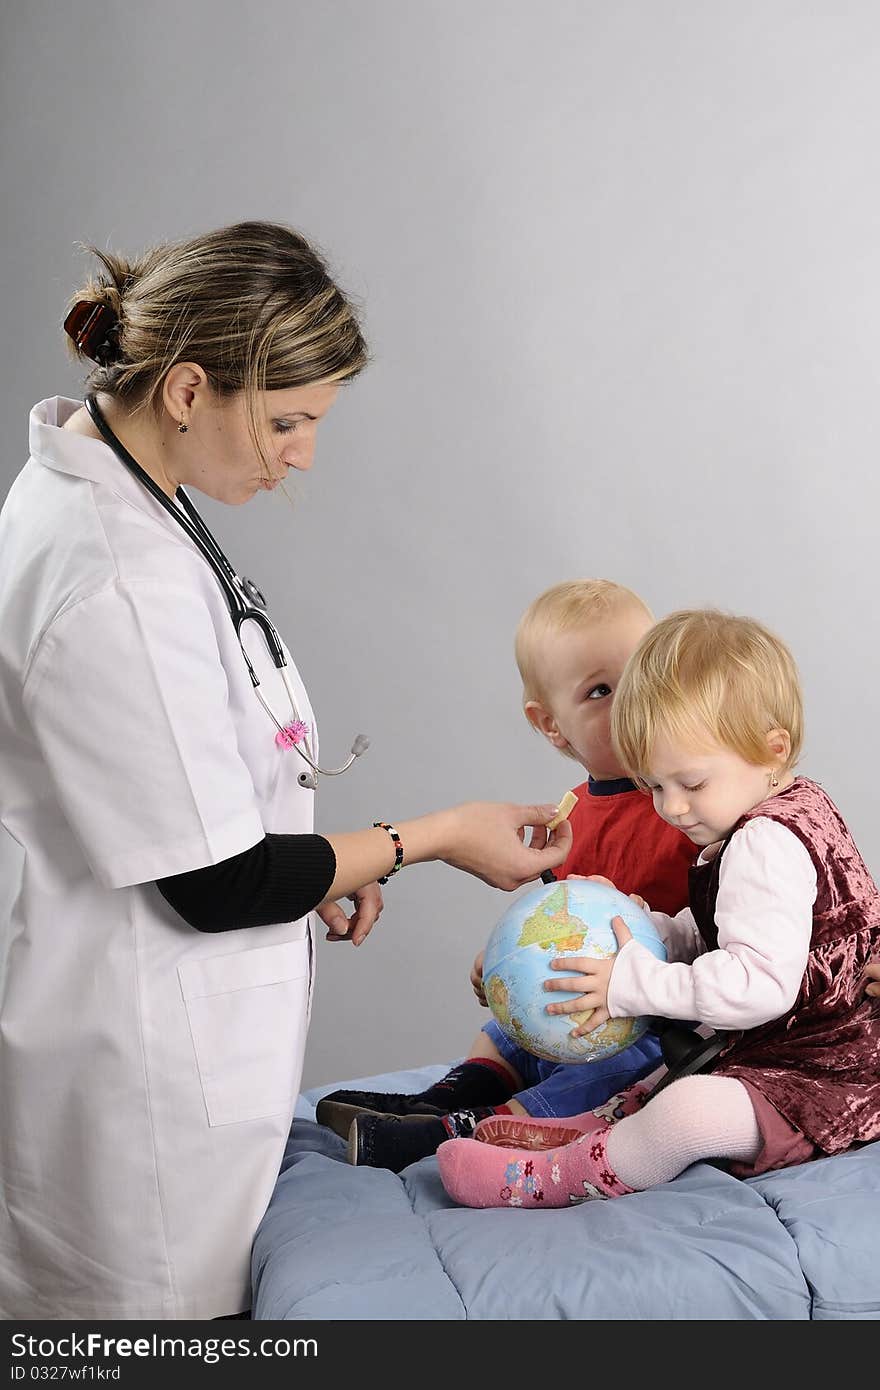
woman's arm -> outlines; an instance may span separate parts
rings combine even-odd
[[[558,809],[549,805],[519,805],[495,803],[469,803],[394,824],[403,845],[404,866],[438,859],[477,877],[494,887],[512,891],[562,863],[569,851],[573,834],[567,820],[549,833],[545,828]],[[325,837],[336,854],[336,874],[326,896],[335,900],[389,873],[395,862],[395,846],[388,832],[380,827]],[[524,830],[531,826],[535,843],[526,846],[523,838]]]
[[[220,862],[157,880],[159,891],[172,908],[195,930],[211,933],[296,921],[324,900],[335,871],[335,856],[326,839],[314,834],[289,835],[269,834],[249,849]]]
[[[296,920],[311,910],[365,890],[394,866],[397,847],[386,829],[376,828],[333,836],[268,834],[250,849],[215,864],[160,879],[156,884],[169,905],[193,928],[207,932],[219,932]],[[563,861],[572,835],[566,821],[550,834],[543,828],[554,813],[554,807],[522,807],[484,803],[472,803],[399,824],[396,828],[403,850],[403,865],[439,858],[501,888],[514,888]],[[361,906],[362,921],[355,923],[351,939],[358,943],[366,937],[383,904],[377,888],[372,899]],[[347,924],[342,912],[322,914],[331,935],[344,936]],[[519,837],[524,826],[534,827],[535,846],[526,846]]]

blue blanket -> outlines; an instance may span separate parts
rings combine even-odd
[[[402,1091],[421,1090],[449,1068],[445,1065],[320,1087],[302,1095],[275,1192],[254,1241],[254,1319],[428,1319],[847,1320],[880,1318],[880,1143],[743,1182],[708,1163],[696,1164],[669,1184],[616,1201],[589,1203],[564,1210],[471,1210],[456,1206],[444,1192],[433,1156],[413,1165],[401,1175],[347,1165],[343,1140],[314,1122],[314,1107],[320,1096],[340,1085]]]

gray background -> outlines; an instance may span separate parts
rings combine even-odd
[[[152,1],[16,0],[2,18],[3,361],[0,496],[25,459],[27,411],[42,396],[78,393],[81,377],[66,357],[58,322],[85,265],[77,240],[131,250],[249,216],[291,221],[325,249],[341,282],[362,301],[375,360],[322,427],[316,471],[297,489],[294,513],[277,493],[238,510],[204,507],[236,563],[265,587],[318,707],[324,753],[335,762],[359,729],[372,735],[372,750],[345,778],[321,784],[320,826],[339,831],[472,798],[558,799],[579,770],[530,733],[521,714],[511,635],[523,607],[545,586],[570,576],[609,575],[638,589],[658,612],[706,601],[762,618],[789,640],[804,674],[809,732],[802,766],[838,799],[875,874],[880,868],[880,833],[873,793],[880,741],[875,723],[880,210],[880,6],[853,1],[507,0]],[[305,1084],[461,1055],[483,1018],[466,981],[471,959],[506,904],[504,896],[441,865],[425,865],[391,880],[382,924],[363,948],[323,946]]]

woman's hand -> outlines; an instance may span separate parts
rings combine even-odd
[[[590,1013],[590,1018],[577,1026],[571,1033],[571,1037],[581,1037],[608,1022],[607,996],[616,956],[608,958],[574,957],[557,958],[550,962],[551,970],[578,970],[579,976],[546,981],[544,987],[547,991],[582,992],[572,1000],[547,1005],[547,1013],[554,1014]],[[622,917],[615,916],[611,923],[620,950],[633,938]]]
[[[476,997],[479,1004],[484,1007],[488,1007],[482,980],[484,951],[480,951],[476,957],[471,968],[470,977],[470,981]]]
[[[439,814],[445,818],[447,826],[444,836],[446,847],[439,857],[449,864],[470,873],[492,886],[510,891],[538,878],[546,870],[558,867],[566,858],[571,848],[572,832],[569,822],[564,820],[552,831],[547,831],[547,823],[554,818],[557,808],[552,805],[521,805],[494,803],[468,803]],[[530,844],[525,843],[525,829],[531,830]]]
[[[384,904],[381,888],[376,881],[354,891],[349,897],[356,909],[349,919],[337,901],[325,900],[315,911],[328,929],[325,939],[329,941],[349,940],[357,947],[364,941],[381,914]]]
[[[869,996],[880,997],[880,961],[875,961],[866,966],[862,977],[865,982],[865,994]]]

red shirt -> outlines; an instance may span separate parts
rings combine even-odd
[[[591,781],[574,788],[578,801],[569,818],[574,837],[571,853],[555,874],[560,879],[572,874],[605,876],[622,892],[640,894],[651,908],[673,915],[688,904],[688,872],[698,853],[697,849],[684,833],[665,823],[654,810],[651,798],[628,779],[624,778],[612,781]]]

